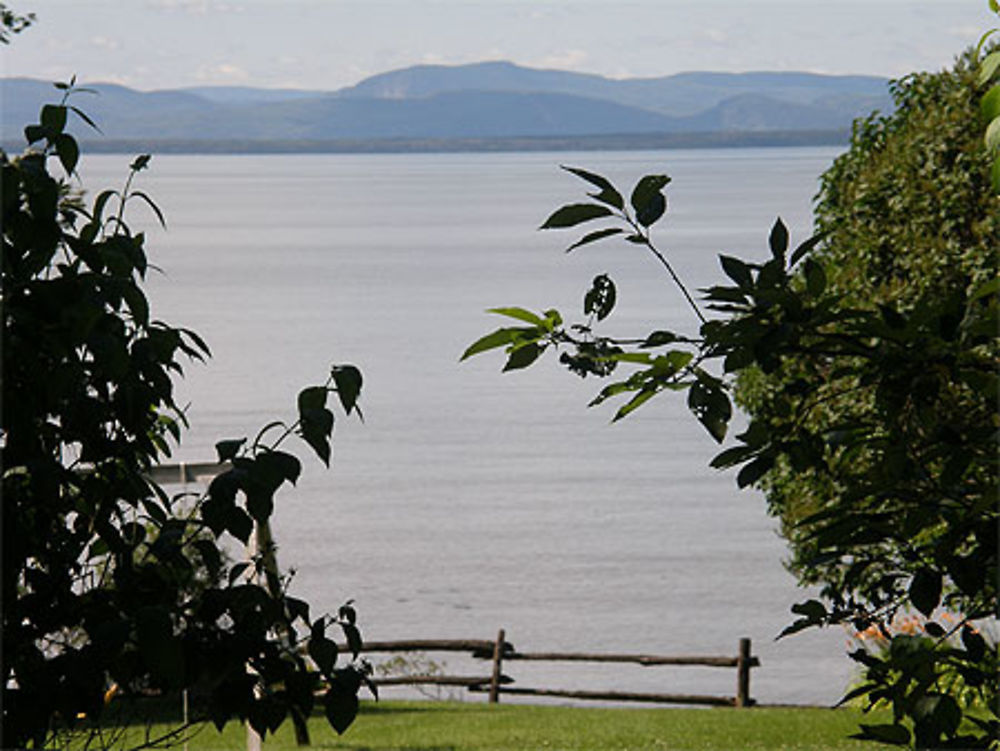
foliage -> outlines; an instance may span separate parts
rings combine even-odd
[[[368,677],[360,665],[337,666],[337,646],[326,634],[331,625],[342,629],[356,658],[361,642],[350,602],[334,616],[311,617],[308,604],[287,595],[287,581],[279,578],[265,530],[277,491],[300,476],[301,461],[283,447],[296,434],[327,464],[334,418],[326,398],[335,392],[345,412],[356,411],[362,380],[354,366],[335,366],[326,382],[300,392],[295,422],[269,424],[250,445],[244,440],[219,442],[219,460],[228,466],[192,506],[169,496],[147,477],[150,469],[170,452],[168,439],[178,439],[186,421],[173,396],[173,378],[182,373],[182,360],[203,360],[209,348],[194,332],[155,320],[142,286],[148,266],[144,234],[130,231],[125,209],[141,201],[163,222],[159,208],[132,183],[149,162],[148,154],[135,159],[123,189],[101,191],[89,205],[69,186],[79,161],[78,143],[65,129],[71,113],[94,125],[68,98],[77,91],[73,82],[59,85],[62,101],[42,108],[39,122],[24,129],[30,147],[18,158],[2,152],[3,260],[2,562],[3,566],[3,747],[42,747],[76,729],[97,733],[115,686],[115,706],[143,693],[188,690],[201,698],[200,713],[221,728],[231,719],[246,719],[259,733],[273,732],[288,716],[301,725],[312,709],[316,690],[326,685],[324,704],[330,723],[341,733],[357,713],[357,690]],[[228,567],[220,549],[227,535],[247,544],[255,530],[260,546],[250,562]],[[61,163],[65,179],[49,173],[52,158]]]
[[[987,125],[983,137],[987,150],[993,154],[993,159],[991,180],[994,193],[1000,194],[1000,49],[995,49],[984,57],[980,64],[978,82],[980,86],[993,84],[981,99],[981,113]],[[977,48],[977,56],[989,38],[999,30],[995,28],[987,31],[981,39]],[[989,10],[1000,16],[1000,3],[996,0],[988,0]]]
[[[912,311],[923,297],[945,298],[972,289],[994,276],[1000,239],[1000,205],[989,189],[989,156],[983,151],[978,116],[975,55],[966,53],[949,72],[914,74],[892,84],[897,108],[889,117],[874,116],[856,122],[850,146],[822,177],[816,205],[816,229],[824,237],[811,256],[822,265],[830,293],[844,296],[844,304],[874,307],[883,304]],[[834,562],[817,561],[816,543],[803,519],[835,504],[839,491],[836,481],[800,471],[788,462],[779,462],[763,481],[771,511],[782,520],[782,532],[790,543],[792,569],[806,584],[836,581],[843,573]],[[737,399],[751,415],[766,414],[774,395],[802,378],[823,404],[809,415],[815,431],[830,431],[857,418],[863,420],[872,408],[873,389],[855,383],[853,373],[812,375],[792,363],[767,376],[754,369],[741,373]],[[861,451],[852,458],[857,464],[878,461],[877,453]],[[888,573],[874,564],[866,575],[875,578]],[[951,392],[954,405],[961,404],[961,393]]]
[[[537,314],[517,307],[493,310],[529,325],[501,328],[470,345],[463,357],[503,346],[508,354],[505,371],[530,365],[548,348],[566,348],[560,361],[579,375],[609,376],[624,364],[633,372],[603,388],[591,404],[627,395],[613,419],[625,417],[661,391],[686,391],[689,409],[716,440],[722,443],[733,413],[729,394],[735,377],[748,372],[783,376],[782,386],[762,395],[737,443],[714,458],[712,467],[738,467],[738,486],[755,485],[777,466],[785,465],[831,489],[834,502],[801,522],[816,550],[816,562],[842,573],[824,584],[823,598],[794,606],[798,618],[784,634],[812,626],[849,622],[859,629],[890,621],[905,606],[931,617],[940,604],[964,615],[950,630],[931,620],[926,639],[896,639],[884,659],[861,651],[851,655],[866,666],[866,684],[853,695],[893,704],[893,723],[863,727],[861,737],[920,747],[986,747],[1000,728],[998,721],[966,713],[946,690],[943,675],[957,671],[994,713],[997,705],[995,645],[988,645],[970,623],[996,614],[997,518],[996,432],[998,279],[971,288],[933,289],[909,306],[851,300],[828,284],[836,270],[811,255],[822,240],[818,235],[792,249],[786,227],[778,219],[769,234],[769,259],[759,264],[724,255],[719,259],[728,282],[704,291],[710,309],[721,317],[703,322],[696,338],[661,329],[634,340],[600,336],[594,328],[615,308],[614,286],[605,274],[596,278],[584,301],[585,322],[566,327],[558,310]],[[590,233],[569,249],[617,234],[647,250],[672,271],[651,240],[650,227],[665,211],[665,175],[646,176],[637,183],[628,208],[618,190],[602,177],[573,167],[570,171],[598,188],[592,204],[575,204],[557,210],[542,227],[570,227],[603,218],[614,224]],[[836,425],[816,420],[830,398],[850,397],[860,407]],[[830,380],[843,384],[843,393],[818,393],[815,385]],[[961,649],[947,640],[959,633]]]
[[[11,34],[18,34],[32,25],[35,21],[36,17],[34,13],[29,13],[25,15],[20,14],[8,7],[6,3],[0,3],[0,44],[9,44]]]

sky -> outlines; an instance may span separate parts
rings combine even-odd
[[[374,74],[418,64],[459,64],[487,60],[508,60],[522,65],[599,74],[610,77],[657,77],[685,71],[797,70],[836,74],[868,74],[896,77],[915,70],[940,70],[998,20],[981,0],[83,0],[8,0],[6,4],[20,13],[35,12],[38,22],[2,50],[2,75],[64,80],[75,74],[81,82],[114,82],[143,90],[209,85],[226,85],[333,90],[353,84]]]

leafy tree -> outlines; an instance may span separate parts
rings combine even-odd
[[[144,234],[130,231],[125,209],[139,201],[164,220],[150,196],[134,188],[134,179],[149,164],[149,155],[136,158],[123,189],[101,191],[89,205],[68,181],[77,169],[80,148],[65,128],[70,115],[88,117],[68,101],[75,84],[58,84],[63,100],[42,109],[39,122],[25,128],[29,149],[17,157],[2,152],[3,280],[2,550],[3,582],[3,747],[43,747],[69,732],[103,733],[127,711],[140,711],[132,699],[145,691],[175,692],[185,688],[201,698],[196,718],[222,726],[230,719],[246,720],[261,734],[272,732],[288,717],[301,729],[321,688],[329,721],[341,733],[356,715],[358,687],[368,679],[360,662],[338,667],[337,645],[327,635],[328,626],[340,627],[356,659],[361,640],[350,602],[334,615],[311,616],[308,604],[287,594],[287,581],[278,574],[267,529],[277,491],[298,479],[302,464],[284,445],[296,434],[328,465],[334,416],[327,399],[334,392],[346,414],[356,411],[362,383],[360,372],[351,365],[334,366],[326,382],[301,391],[294,422],[269,424],[253,439],[220,441],[217,451],[224,470],[191,508],[167,494],[147,477],[150,469],[170,452],[168,439],[178,439],[186,421],[173,396],[173,378],[182,373],[182,362],[207,357],[209,348],[194,332],[155,320],[142,287],[148,265]],[[220,550],[227,535],[247,544],[255,535],[258,549],[250,562],[229,567]],[[51,161],[60,162],[65,178],[50,174]],[[112,685],[121,691],[109,704]]]
[[[537,313],[513,306],[492,310],[523,325],[502,327],[471,344],[462,358],[501,347],[507,354],[505,371],[530,366],[547,350],[562,350],[560,361],[579,376],[613,377],[623,368],[631,372],[601,389],[591,405],[624,397],[613,419],[622,419],[663,391],[687,392],[688,408],[718,442],[724,441],[733,412],[730,396],[739,383],[749,408],[749,425],[711,466],[736,469],[740,488],[763,483],[771,493],[769,511],[784,518],[803,578],[823,582],[822,597],[792,607],[798,617],[783,636],[808,627],[847,623],[861,631],[874,625],[890,639],[884,654],[857,650],[850,656],[865,667],[864,682],[844,698],[892,705],[893,723],[863,726],[857,737],[920,748],[995,748],[998,742],[997,645],[988,643],[975,624],[997,616],[997,492],[998,295],[1000,281],[995,278],[996,200],[988,194],[989,158],[978,135],[954,142],[949,114],[923,109],[959,100],[966,115],[976,90],[952,85],[974,75],[967,63],[945,77],[917,76],[896,86],[901,115],[859,123],[852,150],[826,175],[818,212],[822,232],[793,249],[780,219],[771,230],[766,262],[719,257],[727,282],[704,291],[712,319],[706,318],[651,238],[651,228],[666,212],[666,174],[639,179],[628,200],[605,178],[578,168],[565,168],[594,187],[590,202],[566,205],[549,216],[542,229],[567,228],[597,221],[608,223],[572,244],[569,250],[617,236],[651,253],[677,284],[701,323],[697,336],[662,328],[632,339],[602,336],[597,327],[613,312],[618,294],[608,275],[597,276],[583,299],[584,321],[567,326],[556,309]],[[896,614],[908,610],[924,615],[923,634],[890,633]],[[810,503],[796,506],[772,493],[784,483],[795,483]],[[931,125],[913,132],[908,118],[928,117]],[[950,622],[937,617],[943,607],[959,616]],[[903,196],[917,178],[916,189],[932,195]],[[927,136],[933,127],[945,142]]]
[[[829,292],[842,296],[845,304],[874,306],[886,304],[910,311],[926,297],[946,298],[960,290],[968,290],[995,276],[1000,224],[997,199],[989,189],[989,159],[982,146],[975,56],[967,52],[950,72],[913,74],[892,85],[897,110],[889,116],[874,115],[855,123],[850,147],[823,176],[815,210],[816,228],[823,238],[811,257],[822,263]],[[838,482],[800,471],[786,462],[778,462],[763,481],[771,511],[779,516],[792,553],[790,565],[804,583],[838,581],[843,573],[834,561],[817,560],[817,543],[801,520],[838,502]],[[852,374],[813,376],[790,364],[768,375],[757,369],[741,372],[738,400],[751,415],[765,413],[774,394],[803,378],[822,404],[810,417],[816,432],[832,430],[855,419],[863,419],[872,409],[872,389],[856,386]],[[855,462],[879,461],[877,452],[855,455]],[[874,578],[885,573],[873,565],[867,575]]]

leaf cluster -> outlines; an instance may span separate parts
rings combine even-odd
[[[929,617],[941,606],[961,614],[962,635],[970,634],[973,621],[997,615],[997,522],[996,410],[1000,283],[994,278],[964,285],[930,285],[910,304],[860,299],[843,291],[840,273],[825,256],[833,240],[821,233],[794,247],[780,218],[769,233],[767,261],[752,262],[724,255],[719,260],[727,281],[702,291],[713,319],[703,321],[696,339],[661,330],[628,341],[595,334],[595,312],[610,314],[610,279],[600,276],[585,297],[586,322],[565,327],[555,311],[547,313],[546,345],[573,351],[561,361],[575,371],[610,376],[609,362],[634,368],[630,376],[604,387],[592,405],[623,394],[629,397],[614,418],[624,417],[662,391],[687,391],[689,409],[716,440],[722,442],[732,416],[731,393],[738,379],[749,376],[768,379],[769,387],[755,394],[747,429],[711,462],[715,468],[735,468],[740,488],[767,483],[776,473],[788,472],[814,489],[812,510],[795,521],[795,533],[810,557],[801,563],[807,572],[821,572],[822,597],[793,607],[798,618],[785,632],[846,622],[860,629],[889,621],[903,608],[914,608]],[[949,647],[940,626],[928,626],[932,638],[911,649],[890,650],[882,666],[869,669],[864,690],[872,705],[889,700],[896,714],[893,725],[867,727],[862,737],[929,747],[985,747],[995,735],[996,721],[966,714],[952,699],[941,676],[957,673],[983,696],[982,706],[996,708],[995,649],[969,636],[963,652]],[[554,213],[542,228],[574,226],[610,215],[572,205]],[[621,195],[601,176],[570,170],[602,189],[598,196],[615,205]],[[497,332],[471,346],[465,356],[516,341]],[[640,241],[658,258],[662,256],[645,232]],[[643,177],[633,194],[643,185],[663,185]],[[619,219],[627,224],[634,219],[623,210]],[[524,319],[534,314],[515,308]],[[835,406],[837,420],[827,419]]]
[[[192,691],[196,716],[221,726],[231,719],[246,720],[262,734],[274,731],[287,717],[304,726],[317,690],[325,686],[326,715],[341,732],[356,714],[357,690],[368,678],[360,663],[338,667],[326,628],[339,626],[355,659],[362,643],[353,606],[311,621],[308,604],[289,596],[266,531],[278,489],[298,479],[302,465],[282,444],[295,433],[328,464],[334,415],[325,402],[335,392],[345,412],[356,412],[363,379],[355,366],[334,366],[326,384],[301,391],[296,422],[267,426],[248,447],[243,440],[219,442],[219,460],[229,465],[194,504],[170,496],[149,478],[149,470],[168,454],[187,423],[172,386],[188,361],[206,359],[210,349],[195,332],[154,319],[142,285],[148,266],[144,235],[129,228],[125,208],[137,199],[164,220],[151,197],[133,188],[134,178],[150,163],[149,155],[136,158],[122,189],[103,191],[90,203],[49,171],[49,160],[58,161],[67,177],[76,173],[80,149],[65,127],[71,114],[93,123],[67,100],[78,91],[74,81],[59,85],[61,103],[43,107],[39,121],[25,129],[29,147],[20,157],[1,152],[3,232],[2,490],[3,746],[42,747],[79,727],[94,728],[118,705],[150,692]],[[251,562],[230,566],[221,549],[223,534],[248,543],[256,530],[259,545]],[[268,443],[263,440],[280,426],[284,432]]]

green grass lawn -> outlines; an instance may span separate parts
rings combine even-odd
[[[383,701],[377,704],[365,701],[360,715],[344,736],[338,737],[320,716],[311,720],[312,749],[351,751],[516,751],[531,749],[578,751],[622,751],[629,750],[684,751],[878,751],[887,747],[847,739],[860,721],[879,722],[887,718],[864,717],[856,710],[779,708],[727,709],[627,709],[514,705],[475,703]],[[190,751],[242,751],[246,746],[246,728],[231,722],[220,735],[213,726],[205,726],[189,743]],[[264,751],[296,750],[291,727],[287,723],[276,736],[267,736]]]

